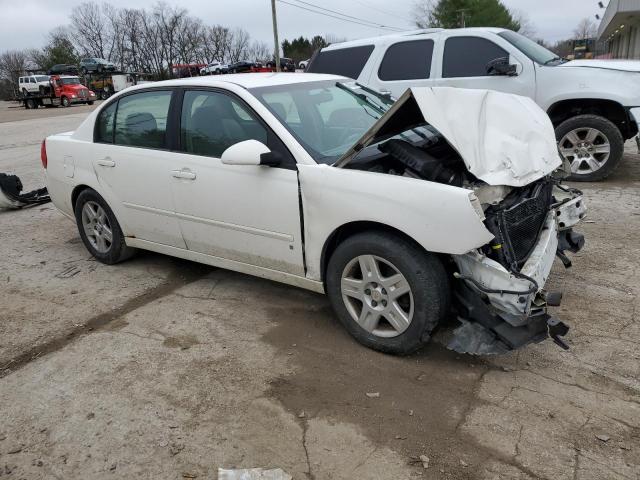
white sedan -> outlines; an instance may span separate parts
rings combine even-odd
[[[341,77],[329,75],[272,73],[173,80],[128,88],[100,106],[75,131],[47,137],[41,146],[49,193],[57,209],[76,222],[85,247],[100,261],[111,265],[131,257],[136,249],[145,249],[327,293],[341,323],[360,343],[385,352],[404,354],[416,351],[447,318],[457,323],[448,345],[459,352],[502,353],[551,336],[561,346],[568,327],[547,313],[547,305],[558,305],[561,295],[543,289],[556,254],[569,264],[565,251],[578,251],[584,238],[571,229],[586,213],[580,192],[559,185],[563,170],[550,120],[531,100],[497,92],[443,88],[410,89],[396,101]]]

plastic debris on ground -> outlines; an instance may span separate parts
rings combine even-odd
[[[218,468],[218,480],[292,480],[292,476],[288,474],[279,468],[275,469],[252,468],[250,469],[226,469]]]

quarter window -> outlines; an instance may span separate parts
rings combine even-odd
[[[387,81],[422,79],[429,79],[434,45],[433,40],[425,40],[420,40],[400,42],[390,46],[385,53],[379,69],[378,75],[380,80]]]
[[[443,61],[443,72],[442,76],[445,78],[487,76],[487,64],[495,59],[509,56],[508,52],[503,49],[491,41],[480,37],[451,37],[446,40]]]
[[[308,70],[311,73],[322,73],[338,75],[356,79],[361,73],[370,56],[374,48],[373,44],[362,46],[324,51],[320,51],[310,64]]]
[[[220,158],[222,154],[228,147],[245,140],[254,139],[267,145],[268,137],[266,128],[256,119],[255,115],[240,102],[225,94],[217,92],[197,91],[186,91],[184,97],[181,118],[181,140],[182,150],[189,153]]]
[[[113,143],[114,123],[117,106],[117,102],[114,102],[106,108],[101,111],[97,117],[95,131],[95,141],[102,143]]]
[[[152,91],[128,95],[119,100],[115,124],[115,144],[151,148],[166,148],[166,130],[167,120],[171,98],[171,91]]]

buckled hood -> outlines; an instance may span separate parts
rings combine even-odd
[[[340,167],[347,165],[361,149],[384,140],[425,122],[437,129],[460,155],[469,171],[478,178],[490,185],[524,186],[551,173],[561,165],[553,127],[547,115],[529,98],[495,91],[446,87],[418,87],[407,90],[391,107],[333,166]]]

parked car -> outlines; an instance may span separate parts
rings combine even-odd
[[[303,70],[304,70],[307,68],[310,61],[310,59],[305,60],[301,61],[300,60],[298,67]]]
[[[37,94],[44,95],[50,88],[50,77],[47,75],[28,75],[30,76],[19,77],[18,82],[19,90],[24,97],[30,94]]]
[[[228,73],[229,69],[229,65],[216,61],[209,64],[205,67],[200,70],[200,75],[215,75]]]
[[[78,75],[79,71],[77,66],[68,64],[56,64],[51,67],[48,72],[49,75],[61,75],[65,74],[74,75]]]
[[[60,99],[61,106],[66,107],[78,103],[85,103],[92,106],[97,97],[93,91],[81,84],[80,79],[76,76],[52,76],[52,83],[54,90],[54,95]]]
[[[532,98],[551,118],[562,155],[571,163],[573,181],[600,181],[610,174],[622,158],[624,141],[637,135],[640,118],[640,92],[637,87],[637,77],[640,70],[640,62],[591,60],[566,61],[537,43],[512,31],[498,28],[468,28],[450,30],[434,29],[402,33],[336,44],[322,49],[308,68],[309,72],[340,74],[353,78],[375,89],[387,91],[397,98],[410,86],[448,86],[499,90]]]
[[[280,65],[281,71],[286,72],[295,72],[296,67],[294,61],[290,58],[284,57],[280,57]],[[266,68],[275,68],[276,64],[275,59],[272,59],[266,63]]]
[[[255,62],[245,61],[240,61],[229,65],[227,70],[231,73],[243,73],[249,71],[256,66]]]
[[[492,91],[445,88],[417,88],[406,91],[394,105],[387,97],[347,79],[331,75],[255,74],[166,81],[130,88],[106,101],[73,132],[47,137],[41,148],[48,190],[56,208],[75,221],[86,248],[98,260],[111,265],[127,259],[140,248],[242,272],[327,294],[339,319],[357,340],[373,349],[407,355],[428,341],[432,331],[448,317],[463,319],[449,346],[457,350],[476,353],[504,352],[551,336],[560,345],[568,327],[548,313],[546,304],[559,305],[560,295],[544,289],[556,254],[568,262],[565,251],[579,251],[584,239],[571,228],[586,214],[581,192],[561,185],[559,176],[569,168],[560,160],[550,119],[530,99]]]
[[[80,71],[83,75],[94,72],[99,73],[108,71],[112,72],[116,70],[116,65],[104,59],[100,58],[85,58],[80,61]]]

